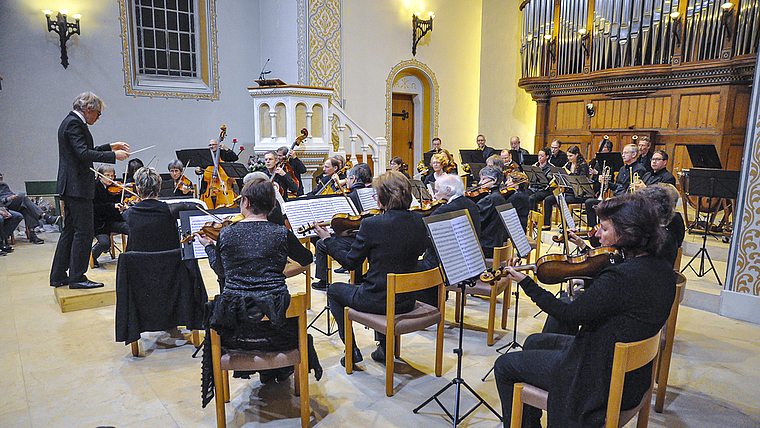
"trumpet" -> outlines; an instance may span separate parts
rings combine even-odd
[[[417,164],[416,167],[417,171],[423,176],[428,174],[430,168],[425,165],[424,160],[420,160]]]
[[[604,194],[607,189],[606,187],[611,173],[610,168],[606,165],[606,161],[604,161],[601,175],[599,177],[601,184],[599,196],[599,200],[604,200]]]
[[[631,179],[629,187],[629,192],[631,193],[635,192],[636,188],[636,187],[641,181],[639,177],[638,173],[635,173],[631,175]]]

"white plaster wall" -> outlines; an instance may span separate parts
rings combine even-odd
[[[209,138],[218,135],[220,124],[228,125],[228,142],[235,138],[244,143],[253,141],[253,102],[245,88],[253,85],[261,67],[259,46],[258,1],[217,1],[218,52],[221,96],[216,102],[172,99],[133,98],[125,96],[118,4],[117,0],[2,0],[0,4],[0,20],[4,29],[0,33],[0,76],[4,78],[0,95],[0,169],[14,190],[22,191],[24,180],[55,180],[57,172],[57,128],[70,109],[76,94],[89,90],[99,95],[107,105],[100,120],[91,128],[96,144],[118,141],[128,141],[134,150],[156,143],[156,148],[136,155],[146,162],[156,155],[159,169],[163,171],[178,148],[205,147]],[[65,70],[60,64],[57,35],[47,32],[45,18],[41,11],[47,8],[54,10],[66,7],[70,14],[82,13],[82,35],[72,37],[68,44],[70,66]],[[116,165],[117,173],[124,172],[125,164],[121,161]]]
[[[278,78],[286,83],[293,85],[298,84],[298,51],[297,2],[293,0],[285,0],[279,1],[265,0],[260,2],[260,39],[259,43],[261,52],[260,59],[261,64],[256,70],[255,78],[257,78],[268,57],[270,61],[266,68],[272,72],[264,77],[271,79]],[[252,81],[249,86],[257,86]],[[244,3],[242,0],[234,3]]]
[[[498,148],[508,148],[509,140],[514,135],[520,136],[522,147],[535,154],[540,147],[534,149],[536,105],[529,94],[516,85],[521,76],[521,57],[520,53],[521,19],[517,1],[483,0],[481,64],[480,85],[488,90],[481,90],[479,113],[480,133],[485,135],[490,146]]]
[[[443,0],[423,1],[391,1],[353,0],[343,2],[343,86],[346,111],[374,137],[385,136],[386,80],[392,67],[400,62],[411,58],[411,18],[414,11],[420,11],[424,18],[430,10],[435,12],[434,29],[418,45],[416,59],[433,69],[440,87],[439,128],[438,134],[445,148],[452,150],[473,144],[478,130],[481,15],[481,0],[447,1]],[[424,142],[427,151],[429,142]]]

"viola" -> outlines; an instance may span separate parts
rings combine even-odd
[[[374,209],[365,211],[358,215],[351,215],[343,213],[335,214],[330,221],[315,223],[322,227],[330,226],[336,235],[344,236],[359,229],[362,220],[377,215],[382,214],[382,211],[377,209]],[[313,224],[299,227],[296,231],[303,235],[315,228]]]
[[[545,284],[556,284],[572,279],[591,279],[607,267],[623,262],[622,252],[613,247],[601,247],[577,256],[570,256],[562,254],[554,254],[542,256],[535,264],[512,267],[517,271],[525,271],[530,270],[534,271],[539,281]],[[508,275],[508,266],[495,270],[488,270],[480,275],[481,281],[490,283]]]
[[[245,218],[241,213],[220,222],[213,221],[205,223],[198,232],[194,232],[183,237],[180,243],[185,244],[191,242],[197,236],[205,236],[214,241],[218,240],[221,229],[232,224],[234,224],[244,219]]]
[[[206,191],[199,197],[204,203],[212,209],[218,208],[222,205],[229,206],[234,206],[234,201],[235,195],[232,189],[232,181],[223,169],[219,167],[219,157],[220,149],[226,133],[226,126],[222,124],[217,149],[214,155],[214,165],[207,167],[203,174],[203,178],[207,185]]]

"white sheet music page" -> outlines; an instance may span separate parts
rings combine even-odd
[[[193,215],[189,217],[190,232],[194,233],[197,232],[208,222],[218,222],[218,219],[208,215]],[[200,243],[198,239],[194,239],[192,242],[193,252],[195,259],[208,258],[204,248]],[[239,213],[228,213],[226,214],[218,214],[215,216],[223,220],[237,215]]]
[[[565,222],[569,230],[575,229],[576,227],[574,220],[565,199],[564,194],[560,194],[556,197],[559,207],[560,205],[561,212],[565,220]]]
[[[357,193],[361,205],[362,211],[368,211],[372,209],[379,209],[377,201],[376,190],[371,187],[366,187],[364,188],[354,189]]]
[[[485,262],[473,227],[469,219],[465,214],[452,219],[427,223],[429,230],[438,254],[450,284],[455,284],[474,277],[486,270]]]
[[[354,215],[354,209],[353,204],[350,199],[344,198],[341,194],[333,197],[312,199],[298,199],[286,201],[282,206],[284,212],[287,217],[296,236],[300,238],[317,236],[313,230],[303,234],[297,232],[298,228],[318,222],[330,221],[335,214],[344,213]]]
[[[505,210],[500,211],[500,215],[503,222],[518,254],[521,258],[525,258],[529,255],[531,248],[521,224],[515,208],[510,208]]]

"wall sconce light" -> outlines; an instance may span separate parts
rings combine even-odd
[[[420,13],[416,11],[413,15],[412,25],[413,31],[412,38],[413,42],[412,47],[412,52],[413,56],[416,56],[416,50],[418,42],[420,41],[422,37],[433,29],[433,24],[434,14],[432,11],[428,13],[429,18],[425,20],[419,18]]]
[[[69,66],[66,44],[70,37],[75,34],[80,35],[80,23],[81,15],[77,14],[73,15],[76,23],[71,23],[67,21],[67,10],[61,10],[58,12],[56,20],[51,20],[52,11],[48,10],[43,11],[46,17],[48,30],[57,33],[60,39],[61,53],[61,63],[65,69]]]
[[[732,32],[734,13],[734,4],[728,1],[721,4],[721,22],[725,29],[727,38],[730,38]]]
[[[595,116],[595,108],[592,102],[585,105],[586,111],[586,112],[589,117],[590,118]]]
[[[556,59],[556,40],[553,40],[553,38],[551,34],[547,34],[543,36],[547,45],[547,50],[553,61]]]
[[[585,28],[581,28],[577,31],[580,36],[581,45],[585,54],[587,58],[590,54],[590,34]]]
[[[669,15],[672,22],[671,24],[673,29],[673,35],[675,38],[675,42],[676,46],[681,46],[682,28],[682,22],[681,15],[678,11],[674,11]]]

